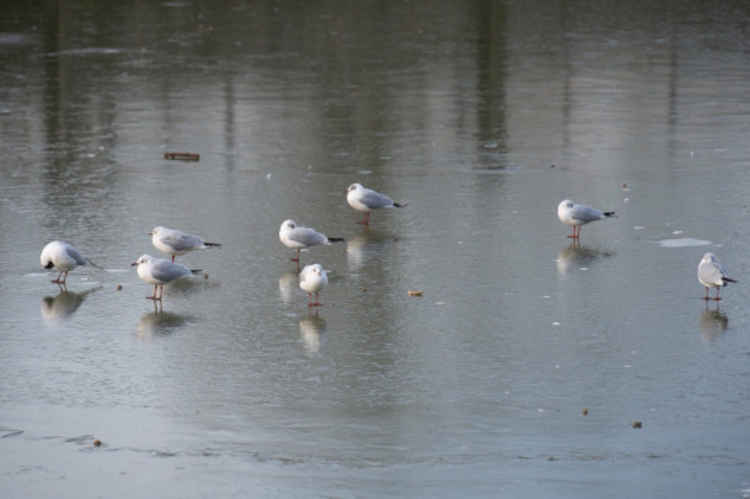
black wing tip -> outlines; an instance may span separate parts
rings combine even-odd
[[[220,247],[223,245],[220,243],[208,242],[204,242],[205,246],[212,247]]]
[[[203,269],[190,269],[191,273],[194,274],[199,274],[203,272]]]
[[[393,205],[398,208],[402,208],[408,206],[408,202],[402,202],[400,203],[394,202]]]
[[[336,237],[329,237],[327,238],[329,242],[344,242],[345,240],[344,238]]]
[[[615,216],[615,211],[608,211],[610,212],[605,212],[603,213],[605,217],[611,217]]]
[[[723,280],[732,283],[737,283],[738,281],[734,279],[726,277],[723,277]]]

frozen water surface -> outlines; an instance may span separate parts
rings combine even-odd
[[[176,497],[743,497],[750,491],[750,437],[747,430],[750,340],[748,225],[750,89],[750,7],[740,2],[679,2],[666,7],[625,2],[434,2],[356,3],[64,2],[37,5],[9,0],[0,15],[0,301],[3,305],[0,344],[0,497]],[[174,227],[224,245],[178,259],[208,274],[166,287],[162,309],[144,298],[152,291],[129,265],[143,253],[157,254],[147,234],[155,225]],[[332,271],[319,311],[310,312],[277,228],[287,217],[347,240],[302,253],[303,264],[317,262]],[[84,267],[72,271],[61,291],[39,267],[39,253],[46,241],[67,239],[105,270]],[[367,229],[345,202],[346,187],[356,181],[410,203],[406,209],[374,213]],[[619,218],[587,225],[573,245],[555,210],[565,197],[616,211]],[[720,305],[704,303],[695,268],[708,247],[740,282],[723,290]],[[198,162],[164,160],[164,152],[200,153]]]

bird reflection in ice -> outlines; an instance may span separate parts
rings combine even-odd
[[[68,291],[65,286],[60,285],[60,293],[55,296],[47,296],[42,299],[41,304],[41,313],[43,318],[49,322],[55,322],[62,321],[70,317],[81,305],[88,295],[102,288],[102,285],[79,293]]]
[[[161,303],[154,302],[154,311],[144,314],[140,319],[137,325],[138,336],[142,338],[149,338],[155,336],[166,336],[171,334],[178,328],[184,325],[187,321],[186,317],[173,313],[164,311]]]
[[[700,317],[700,328],[704,338],[709,341],[716,339],[728,328],[728,316],[720,311],[718,307],[712,308],[707,305],[702,313]]]
[[[311,314],[300,320],[299,325],[301,337],[304,343],[305,349],[309,354],[315,354],[319,352],[321,344],[321,334],[326,330],[326,320],[320,317],[317,311],[313,314]]]
[[[573,270],[578,269],[587,270],[594,263],[603,257],[608,257],[614,255],[611,251],[595,249],[583,246],[576,242],[574,242],[560,250],[556,263],[557,269],[559,274],[563,275]]]

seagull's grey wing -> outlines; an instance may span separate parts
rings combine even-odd
[[[382,208],[388,206],[393,206],[393,200],[389,197],[385,195],[369,189],[363,191],[359,200],[365,205],[369,208],[374,209]]]
[[[702,282],[715,284],[716,285],[722,285],[724,275],[720,267],[710,262],[700,264],[698,271],[699,278]]]
[[[75,248],[69,245],[65,245],[65,253],[71,258],[79,265],[86,265],[87,261]]]
[[[575,205],[571,210],[571,217],[575,220],[580,221],[585,223],[601,219],[604,217],[603,212],[586,205]]]
[[[326,243],[327,239],[324,235],[310,228],[304,227],[297,227],[289,232],[288,237],[290,240],[309,246],[317,245]]]
[[[151,272],[153,277],[157,280],[165,282],[171,281],[190,274],[191,273],[189,269],[183,265],[178,264],[174,264],[166,260],[160,260],[162,261],[153,262]]]
[[[176,251],[184,251],[196,248],[202,246],[202,240],[196,236],[182,233],[169,233],[162,240],[164,243],[171,247]]]

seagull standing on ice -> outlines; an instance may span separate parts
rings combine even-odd
[[[577,204],[570,200],[566,199],[561,202],[558,206],[557,213],[561,222],[572,227],[572,233],[567,237],[575,239],[580,238],[581,226],[591,222],[611,217],[615,215],[614,211],[605,212],[591,207],[587,205]]]
[[[704,255],[698,266],[697,275],[699,282],[705,287],[706,293],[704,300],[710,300],[709,293],[709,288],[717,288],[716,297],[712,299],[716,301],[721,300],[720,296],[720,288],[730,283],[736,283],[737,281],[728,277],[725,270],[715,255],[707,251]]]
[[[296,257],[291,259],[292,261],[299,262],[301,249],[319,245],[329,245],[334,242],[341,242],[345,239],[336,237],[327,237],[325,234],[318,232],[312,228],[297,226],[294,220],[288,219],[281,224],[279,232],[279,239],[285,246],[292,249],[296,249]]]
[[[309,299],[308,307],[319,306],[322,304],[318,301],[319,293],[328,283],[327,273],[320,264],[312,264],[304,267],[300,274],[300,288],[308,293]],[[315,302],[312,301],[313,292],[315,295]]]
[[[174,263],[166,259],[153,258],[145,253],[130,265],[135,266],[139,277],[146,282],[154,285],[154,290],[153,295],[145,298],[157,301],[161,301],[163,294],[164,283],[165,284],[184,277],[190,276],[191,274],[200,272],[200,270],[192,270],[181,264]],[[160,288],[160,292],[157,297],[157,288]]]
[[[177,255],[182,255],[188,252],[199,249],[205,249],[211,247],[221,247],[220,243],[207,242],[198,236],[182,232],[178,230],[157,226],[148,234],[152,236],[152,243],[158,250],[171,256],[172,263]]]
[[[370,212],[382,208],[405,207],[408,203],[400,203],[394,202],[391,198],[386,195],[365,187],[358,183],[355,183],[348,186],[347,199],[348,204],[354,209],[365,213],[364,218],[360,223],[364,225],[369,225]]]
[[[43,268],[48,269],[55,268],[60,273],[56,279],[50,282],[65,285],[68,272],[78,266],[85,265],[90,262],[79,253],[73,246],[68,243],[63,241],[56,240],[45,245],[40,255],[40,263]]]

